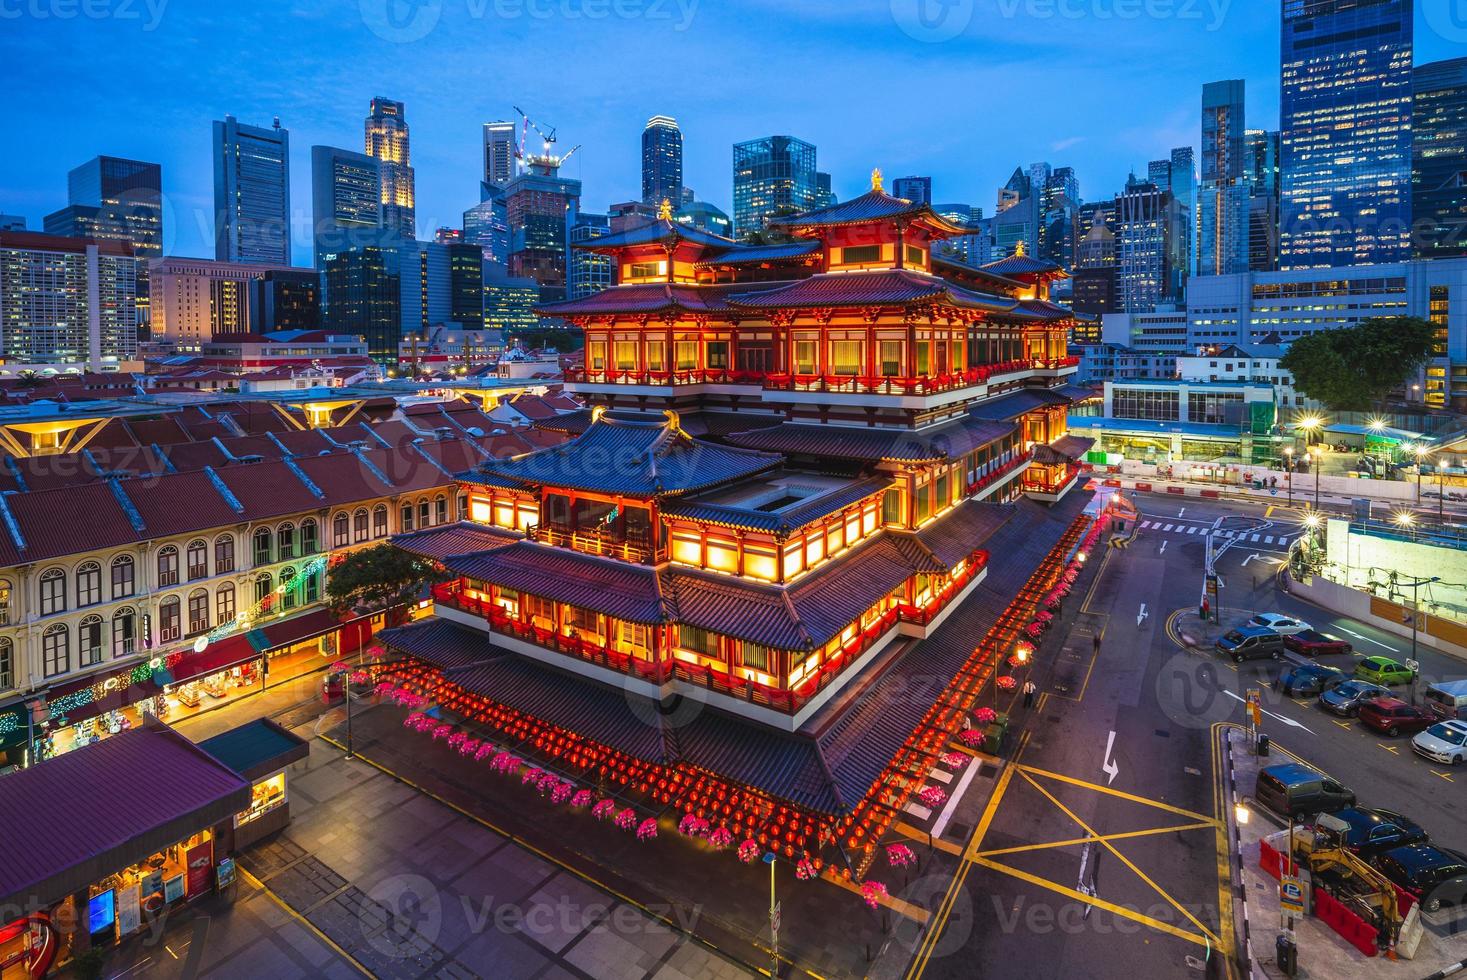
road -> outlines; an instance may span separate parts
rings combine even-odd
[[[1211,732],[1215,722],[1243,722],[1248,688],[1262,689],[1265,729],[1278,744],[1352,786],[1363,804],[1401,810],[1448,847],[1467,848],[1467,835],[1454,786],[1463,777],[1414,757],[1406,740],[1376,736],[1355,722],[1339,724],[1307,700],[1295,702],[1272,692],[1276,663],[1233,665],[1207,650],[1186,649],[1167,627],[1175,612],[1195,610],[1202,593],[1206,537],[1213,532],[1224,616],[1241,620],[1256,611],[1284,611],[1351,641],[1360,655],[1410,656],[1410,642],[1282,593],[1277,577],[1290,543],[1302,533],[1299,511],[1278,505],[1134,494],[1142,525],[1130,548],[1110,550],[1069,637],[1052,640],[1037,659],[1043,693],[1036,716],[966,847],[951,911],[936,920],[932,953],[913,973],[936,978],[971,976],[976,962],[1001,973],[1022,963],[1025,974],[1083,977],[1202,976],[1203,961],[1218,946],[1232,948],[1230,909],[1219,861],[1225,860]],[[1467,664],[1423,648],[1417,656],[1429,679],[1467,676]],[[1104,637],[1098,655],[1091,645],[1097,631]]]

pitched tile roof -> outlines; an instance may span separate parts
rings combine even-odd
[[[1019,277],[1049,274],[1063,274],[1063,270],[1056,263],[1027,254],[1021,255],[1016,254],[988,263],[981,267],[985,271],[1009,277]]]
[[[783,461],[778,455],[696,441],[668,418],[650,422],[631,421],[603,415],[576,438],[561,445],[516,458],[487,461],[480,469],[482,473],[515,479],[527,485],[544,485],[641,497],[674,495],[725,483],[776,467]]]
[[[574,248],[587,251],[612,251],[631,246],[656,243],[670,243],[684,241],[699,245],[721,248],[736,244],[733,240],[705,231],[693,225],[666,219],[658,218],[624,231],[594,238],[572,244]]]
[[[1039,408],[1069,404],[1072,399],[1054,389],[1032,387],[1019,389],[1009,394],[979,403],[970,410],[971,415],[980,419],[996,421],[1008,421]]]
[[[1013,506],[969,499],[959,504],[953,510],[915,532],[913,536],[935,557],[949,568],[964,559],[989,539],[1013,517],[1015,512]]]
[[[466,522],[452,524],[391,537],[391,543],[405,551],[418,556],[440,561],[451,556],[476,554],[514,543],[523,537],[517,533],[497,528],[490,528]]]
[[[740,507],[692,498],[678,498],[664,505],[662,511],[666,516],[687,518],[730,527],[760,530],[782,535],[839,511],[886,489],[892,482],[890,476],[874,476],[852,482],[842,487],[812,496],[805,501],[775,512]]]
[[[433,617],[422,621],[380,631],[375,638],[383,644],[444,670],[459,670],[482,665],[505,653],[494,647],[489,633],[469,628],[447,620]]]
[[[921,461],[958,457],[1015,432],[1014,423],[970,416],[920,429],[865,427],[788,423],[746,432],[729,434],[728,440],[735,445],[779,453],[867,460]]]
[[[730,293],[750,291],[750,283],[726,284],[645,283],[616,285],[586,297],[538,305],[535,310],[546,316],[564,316],[580,314],[689,312],[693,313],[726,312],[730,309],[727,299]]]
[[[822,244],[816,239],[785,244],[769,245],[737,245],[695,263],[697,268],[750,265],[804,260],[821,252]]]
[[[1041,444],[1035,447],[1035,459],[1041,463],[1058,464],[1076,461],[1086,454],[1095,444],[1095,439],[1071,435],[1066,435],[1047,445]]]
[[[763,310],[813,307],[942,304],[999,313],[1015,309],[1017,300],[975,292],[938,277],[906,269],[889,269],[865,272],[827,273],[772,288],[750,288],[752,284],[746,285],[743,293],[729,296],[728,303],[735,308]]]
[[[960,235],[969,233],[969,229],[958,225],[933,211],[930,206],[890,195],[881,190],[873,188],[865,194],[824,208],[785,217],[772,218],[767,223],[773,227],[786,227],[798,231],[863,224],[879,221],[903,219],[909,222],[919,221],[941,235]]]
[[[656,570],[649,567],[577,553],[569,550],[523,541],[483,553],[445,557],[442,562],[452,573],[596,611],[644,625],[659,625],[669,619]]]

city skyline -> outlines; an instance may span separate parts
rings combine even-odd
[[[584,181],[589,211],[639,196],[641,132],[650,114],[675,115],[685,133],[685,183],[720,208],[731,209],[731,145],[769,133],[786,133],[814,143],[841,199],[861,193],[873,165],[890,174],[932,173],[934,199],[992,208],[994,195],[1012,168],[1040,160],[1075,168],[1086,201],[1118,192],[1129,173],[1176,146],[1198,144],[1200,85],[1218,78],[1244,77],[1249,85],[1251,126],[1278,126],[1278,18],[1226,13],[1219,22],[1181,17],[1133,20],[1045,17],[978,4],[964,33],[942,43],[923,43],[918,27],[905,30],[890,5],[803,5],[797,12],[762,4],[743,16],[722,5],[700,4],[683,31],[674,18],[575,20],[491,16],[495,8],[443,6],[431,32],[400,44],[379,35],[402,36],[371,16],[372,4],[345,3],[243,25],[238,58],[217,66],[196,61],[192,37],[204,27],[196,10],[169,6],[151,31],[147,21],[18,20],[0,43],[16,78],[17,126],[23,131],[46,132],[42,118],[61,114],[78,121],[47,140],[45,152],[5,161],[0,211],[25,215],[32,225],[65,203],[65,172],[100,153],[156,162],[164,169],[165,252],[206,256],[212,241],[208,125],[228,112],[244,122],[268,123],[276,114],[294,135],[292,262],[307,264],[310,252],[309,146],[359,146],[363,105],[384,90],[406,103],[413,120],[419,234],[455,220],[478,200],[483,122],[512,118],[515,103],[558,130],[565,145],[583,144],[565,175]],[[921,62],[932,86],[985,91],[984,99],[915,104],[898,90],[874,92],[857,104],[818,93],[838,83],[851,57],[879,73],[902,71]],[[676,42],[686,81],[670,90],[654,73],[633,74],[614,93],[596,86],[596,58],[581,67],[572,54],[581,43],[614,50],[634,63],[652,63]],[[774,62],[801,56],[814,30],[830,55],[802,67],[822,82],[770,95],[767,85],[724,71],[733,52]],[[102,107],[91,95],[127,52],[135,52],[164,77],[188,78],[185,86],[137,86]],[[1071,106],[998,145],[969,134],[1004,125],[1003,100],[1022,96]],[[1417,14],[1416,63],[1448,58],[1455,48]],[[880,143],[859,135],[881,113],[906,122],[914,139]],[[62,47],[74,50],[78,71],[61,85],[39,68]],[[492,61],[530,68],[560,53],[567,64],[538,74],[484,67]],[[1129,106],[1123,123],[1103,107],[1118,98]],[[482,98],[454,97],[464,82],[474,82]],[[372,77],[353,77],[351,65],[376,64]],[[1176,84],[1151,85],[1158,71]],[[1110,83],[1092,84],[1102,68]]]

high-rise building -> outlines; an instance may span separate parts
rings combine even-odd
[[[383,364],[395,363],[403,336],[426,333],[435,326],[448,325],[463,329],[483,329],[484,263],[481,247],[473,244],[442,245],[425,241],[406,241],[390,247],[368,246],[328,254],[325,267],[325,326],[330,332],[361,335],[366,340],[369,356]]]
[[[409,131],[403,103],[378,97],[370,101],[369,115],[365,121],[365,153],[380,162],[380,193],[382,226],[405,240],[416,239],[414,170],[411,165]]]
[[[546,156],[531,159],[527,169],[512,180],[503,190],[509,235],[508,271],[511,276],[532,278],[539,283],[543,299],[547,302],[565,298],[568,268],[568,230],[576,219],[581,191],[581,181],[559,176],[557,158]]]
[[[580,212],[570,230],[570,241],[568,298],[575,299],[593,294],[610,286],[615,280],[615,262],[610,256],[577,248],[576,245],[610,234],[609,215]]]
[[[675,218],[678,222],[727,238],[732,237],[732,221],[724,211],[711,203],[700,201],[693,201],[684,204],[682,208],[676,212]]]
[[[906,176],[897,178],[892,183],[892,192],[894,196],[908,200],[916,204],[932,204],[932,180],[930,176]]]
[[[1280,181],[1279,160],[1279,131],[1247,130],[1245,134],[1245,167],[1249,190],[1247,231],[1248,269],[1252,271],[1274,271],[1279,265]]]
[[[682,201],[683,185],[683,136],[675,118],[663,115],[655,115],[648,120],[641,136],[642,199],[655,205],[666,199],[676,207]]]
[[[132,360],[136,357],[139,323],[136,296],[139,263],[130,246],[114,241],[94,241],[33,233],[0,231],[0,352],[8,365],[86,365],[99,370],[104,362]]]
[[[513,122],[496,121],[483,124],[483,182],[490,185],[501,187],[509,183],[516,175],[516,128]]]
[[[1064,269],[1072,269],[1075,264],[1078,210],[1080,206],[1078,180],[1073,168],[1067,166],[1053,169],[1048,173],[1042,186],[1035,189],[1039,196],[1039,228],[1038,255],[1059,265]]]
[[[1184,279],[1191,270],[1195,231],[1194,216],[1195,212],[1196,172],[1192,147],[1173,148],[1168,159],[1150,162],[1148,169],[1148,182],[1170,194],[1184,232],[1185,241],[1181,243],[1183,258],[1182,275]]]
[[[816,198],[816,207],[821,208],[829,207],[837,203],[837,198],[833,191],[831,174],[818,170],[815,174]]]
[[[1399,261],[1409,257],[1412,120],[1413,4],[1406,0],[1288,0],[1281,7],[1281,218],[1280,267],[1287,270]]]
[[[464,231],[460,228],[454,228],[443,226],[436,229],[434,234],[433,241],[437,244],[459,244],[464,242]]]
[[[1202,90],[1201,179],[1197,202],[1197,271],[1199,275],[1225,275],[1247,270],[1249,261],[1249,199],[1251,191],[1246,156],[1244,79],[1207,82]]]
[[[463,212],[463,238],[465,242],[481,246],[486,261],[506,265],[509,254],[509,232],[506,206],[502,187],[485,182],[481,184],[481,203]]]
[[[179,350],[194,351],[217,336],[263,333],[265,329],[260,310],[252,304],[252,291],[256,282],[270,273],[289,273],[319,278],[314,270],[263,266],[257,263],[228,262],[166,256],[150,262],[151,314],[151,333],[154,340],[162,341]]]
[[[322,268],[325,256],[333,252],[385,241],[380,197],[381,165],[376,158],[349,150],[325,146],[312,146],[312,173],[313,248],[315,268]]]
[[[18,215],[0,214],[0,231],[27,231],[27,221],[24,216]]]
[[[1414,70],[1412,176],[1413,224],[1413,252],[1416,258],[1432,259],[1467,255],[1467,57],[1416,66]]]
[[[213,124],[214,181],[216,257],[218,261],[288,266],[290,262],[289,134],[276,118],[271,129],[241,124],[230,114]]]
[[[251,322],[258,333],[271,333],[281,331],[320,330],[322,322],[320,273],[314,269],[268,269],[250,282],[250,298]]]
[[[994,249],[999,257],[1011,256],[1021,247],[1031,254],[1037,253],[1039,245],[1040,195],[1035,193],[1032,174],[1038,169],[1048,178],[1048,164],[1034,164],[1027,174],[1023,168],[1017,167],[1005,185],[998,190],[996,211],[993,220]]]
[[[768,218],[811,210],[821,206],[816,164],[817,152],[815,145],[790,136],[772,136],[734,144],[733,151],[734,232],[739,238],[762,230]]]
[[[484,274],[485,262],[481,249],[474,244],[461,242],[434,243],[446,254],[449,273],[449,303],[447,320],[466,330],[482,330],[484,326]]]
[[[127,243],[139,257],[150,258],[162,255],[163,227],[161,178],[161,168],[158,164],[100,155],[68,173],[68,206],[45,217],[44,227],[47,234]]]
[[[1180,303],[1184,290],[1188,233],[1184,212],[1172,193],[1149,181],[1139,181],[1132,178],[1123,194],[1117,195],[1112,219],[1116,274],[1116,302],[1122,312],[1153,312],[1160,306]]]
[[[540,301],[540,287],[533,279],[508,276],[504,266],[492,263],[485,266],[484,291],[484,314],[486,328],[501,330],[507,337],[518,331],[536,330],[542,323],[535,309]]]

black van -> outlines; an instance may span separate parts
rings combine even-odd
[[[1216,641],[1216,648],[1235,662],[1260,659],[1276,659],[1283,655],[1285,648],[1282,636],[1273,630],[1266,627],[1244,625],[1228,632]]]
[[[1257,776],[1254,795],[1255,801],[1280,815],[1288,817],[1331,812],[1355,806],[1355,794],[1331,778],[1300,764],[1280,764],[1262,769]]]

